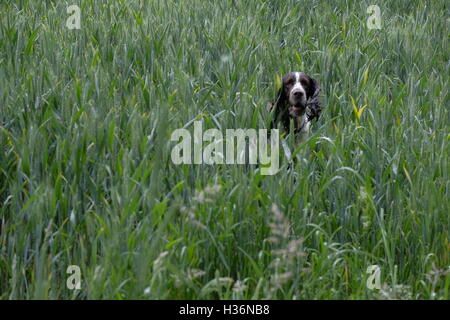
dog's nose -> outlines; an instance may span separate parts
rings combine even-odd
[[[301,91],[297,91],[293,92],[293,95],[298,98],[302,97],[303,96],[303,92]]]

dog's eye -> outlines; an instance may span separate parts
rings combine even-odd
[[[286,84],[288,85],[292,85],[294,83],[294,79],[291,78],[287,80]]]
[[[308,81],[305,79],[301,79],[300,83],[304,86],[308,86]]]

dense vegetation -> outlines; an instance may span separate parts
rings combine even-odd
[[[184,0],[58,1],[1,0],[0,11],[0,299],[250,299],[255,298],[300,299],[449,299],[450,280],[449,99],[448,2],[443,0],[360,1],[228,0],[216,1]],[[291,167],[283,153],[280,173],[273,176],[262,176],[257,165],[174,165],[171,160],[171,133],[178,128],[192,129],[193,120],[202,120],[204,128],[266,128],[269,120],[265,104],[275,96],[279,76],[290,70],[303,70],[322,84],[322,100],[326,108],[307,142],[299,145],[288,135],[285,146],[299,158]],[[76,3],[81,9],[81,30],[66,28],[67,7]],[[66,285],[68,265],[81,267],[81,290],[69,290]],[[367,29],[368,7],[373,4],[380,6],[382,23],[380,30]],[[382,289],[368,289],[368,266],[380,266]]]

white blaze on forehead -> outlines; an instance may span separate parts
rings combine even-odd
[[[291,95],[294,92],[299,91],[303,92],[305,95],[305,89],[300,82],[300,72],[295,72],[295,83],[291,90]]]

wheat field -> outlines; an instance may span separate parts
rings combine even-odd
[[[82,0],[58,1],[2,0],[0,6],[0,299],[449,299],[450,276],[449,81],[449,2],[444,0],[357,1],[225,0],[215,2],[195,0],[104,1]],[[171,133],[180,127],[191,130],[193,121],[201,121],[204,128],[267,128],[271,118],[265,105],[275,97],[281,75],[292,70],[304,71],[321,82],[324,113],[314,125],[309,139],[300,145],[289,135],[284,135],[279,173],[271,176],[261,175],[258,165],[175,165],[171,159]],[[77,266],[82,275],[79,290],[68,287],[68,266]],[[77,5],[81,10],[80,29],[67,27],[70,5]],[[369,30],[370,5],[380,7],[381,28]],[[379,271],[379,285],[371,286],[371,267]],[[299,160],[291,164],[285,153],[290,150]]]

